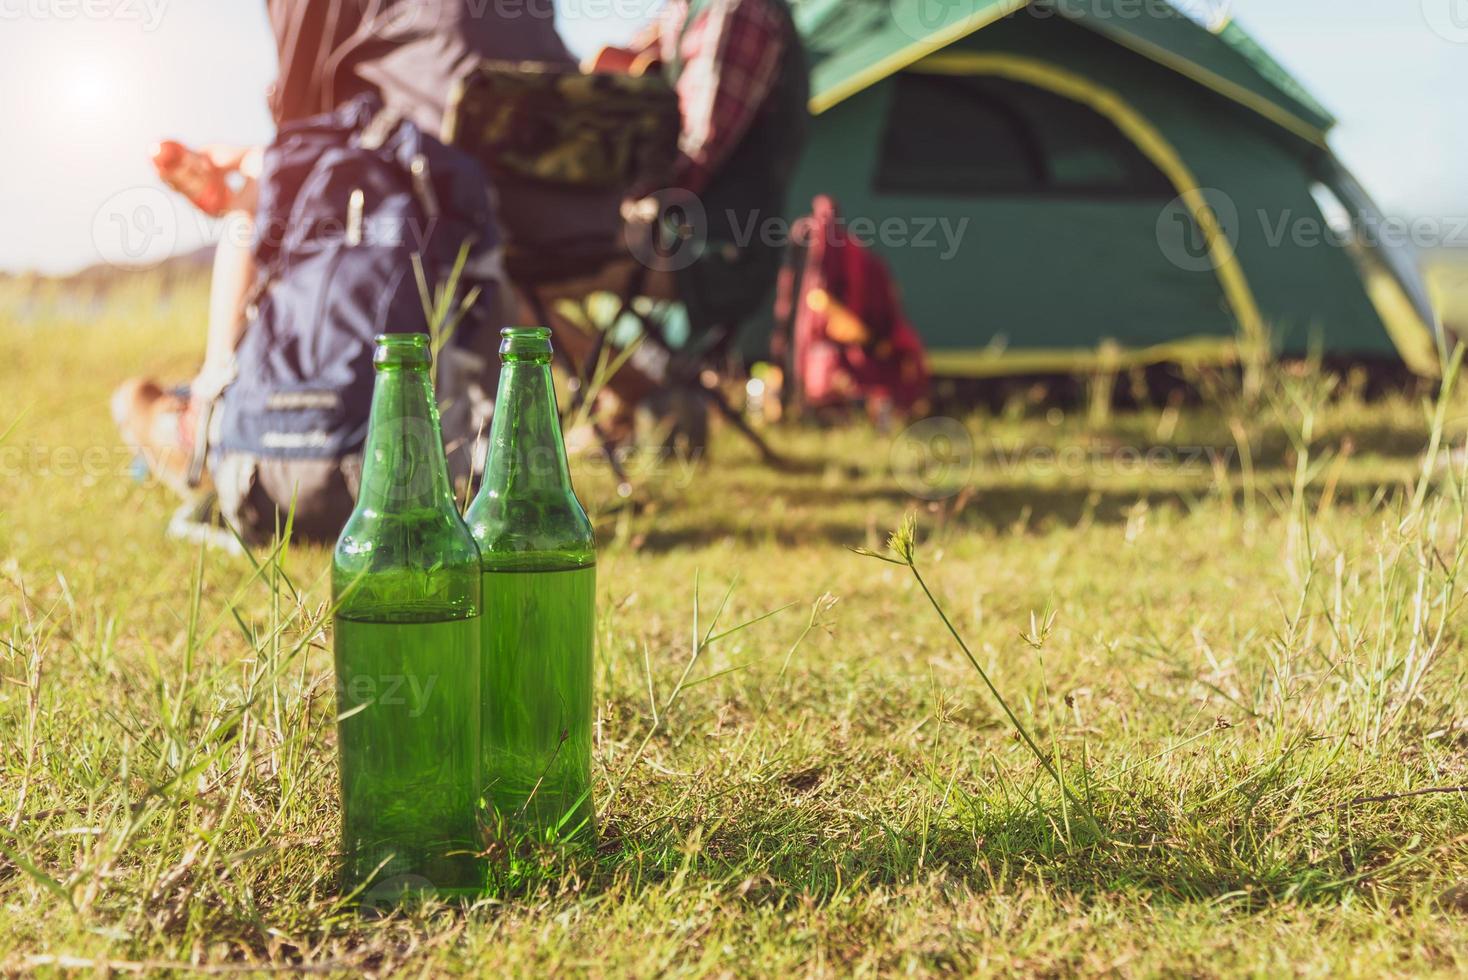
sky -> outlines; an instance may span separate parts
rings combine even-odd
[[[273,132],[263,96],[276,68],[273,48],[264,15],[264,0],[0,0],[0,269],[62,273],[103,261],[145,262],[204,244],[218,231],[160,188],[147,158],[151,145],[172,137],[190,144],[266,142]],[[1230,5],[1234,15],[1341,120],[1333,145],[1392,217],[1468,218],[1468,116],[1460,102],[1468,87],[1468,0],[1184,0],[1213,10]],[[583,54],[630,35],[660,0],[557,0],[563,34],[574,51]]]

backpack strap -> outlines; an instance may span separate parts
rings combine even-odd
[[[403,120],[403,115],[399,110],[384,106],[377,112],[363,129],[358,143],[363,149],[374,152],[380,150]],[[436,220],[441,212],[437,196],[432,186],[432,177],[428,167],[428,160],[425,154],[419,153],[412,158],[409,171],[414,191],[430,222]],[[356,207],[360,210],[360,201],[356,201]]]
[[[363,148],[372,151],[380,150],[402,120],[402,114],[399,110],[389,107],[383,107],[373,117],[363,129],[359,142]]]

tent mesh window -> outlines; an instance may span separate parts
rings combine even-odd
[[[1170,200],[1177,193],[1166,177],[1111,122],[1088,107],[1045,90],[1014,80],[983,76],[964,77],[906,72],[896,75],[873,187],[878,193],[980,197],[1001,195]]]

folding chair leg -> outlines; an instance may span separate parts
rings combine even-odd
[[[764,439],[727,400],[722,391],[715,386],[704,386],[703,390],[721,414],[742,434],[746,437],[757,450],[765,464],[781,469],[790,468],[790,461],[773,449]]]
[[[590,393],[592,380],[606,344],[606,331],[599,331],[596,337],[591,351],[575,375],[577,384],[572,396],[568,413],[573,415],[581,409]]]
[[[604,455],[617,481],[619,495],[625,497],[630,493],[631,484],[619,458],[613,441],[600,425],[593,424],[592,428],[601,444]]]

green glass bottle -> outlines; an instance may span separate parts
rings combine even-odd
[[[334,651],[337,685],[344,890],[354,890],[368,882],[364,902],[388,904],[415,893],[468,898],[481,893],[485,882],[477,812],[481,789],[479,673],[481,593],[478,549],[457,509],[450,486],[432,382],[429,343],[425,334],[388,334],[377,338],[375,383],[357,505],[337,543],[333,561]]]
[[[552,379],[550,331],[538,328],[513,328],[502,331],[502,366],[483,484],[466,517],[481,553],[484,597],[482,675],[484,773],[491,832],[511,841],[520,836],[584,842],[595,836],[591,781],[595,604],[595,553],[592,527],[571,485]]]

